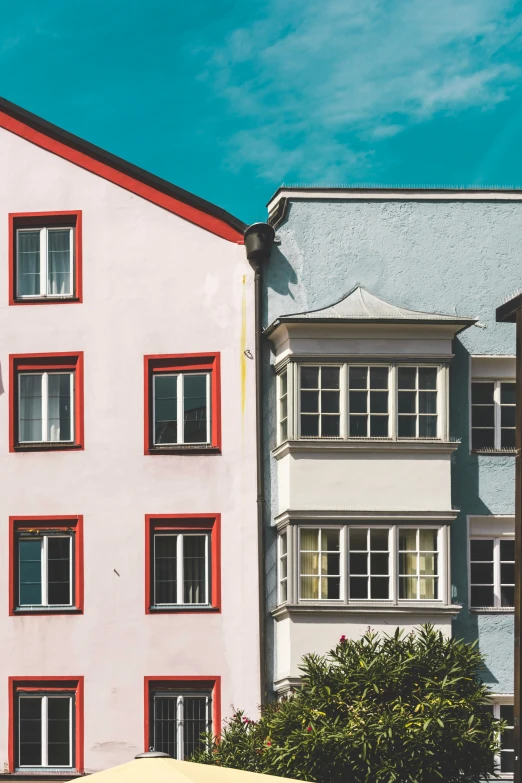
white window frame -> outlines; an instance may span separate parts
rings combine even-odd
[[[345,548],[345,533],[343,527],[338,525],[318,524],[303,526],[298,526],[298,539],[297,543],[298,547],[297,553],[298,573],[298,599],[300,603],[323,603],[338,604],[344,600],[345,586],[345,573],[346,569],[344,563],[346,559]],[[340,583],[338,599],[325,599],[319,598],[315,599],[301,598],[301,531],[306,529],[329,530],[335,530],[339,532],[339,555],[340,571],[339,575]],[[319,561],[319,571],[317,575],[319,579],[319,585],[321,584],[320,561],[322,551],[331,551],[319,549],[318,553]],[[316,576],[306,574],[305,576]]]
[[[73,606],[73,598],[75,590],[74,580],[74,557],[73,534],[59,534],[43,533],[38,536],[17,536],[17,543],[18,573],[18,593],[17,608],[23,609],[24,611],[32,609],[38,610],[44,608],[53,610]],[[69,602],[66,604],[48,604],[48,541],[50,537],[55,538],[65,538],[69,540]],[[41,604],[22,604],[20,601],[20,557],[19,542],[22,540],[33,540],[40,539],[41,543],[41,593],[42,599]]]
[[[75,443],[75,370],[51,370],[49,371],[22,371],[17,373],[18,397],[18,434],[17,442],[21,445],[31,443]],[[49,423],[48,410],[49,406],[48,385],[48,381],[49,375],[70,375],[70,383],[71,437],[68,439],[62,439],[54,441],[49,439]],[[42,378],[42,439],[37,441],[21,440],[21,376],[38,376]]]
[[[515,384],[515,378],[478,378],[472,377],[470,383],[470,416],[469,420],[470,424],[470,451],[477,453],[490,453],[493,451],[512,455],[515,451],[515,447],[511,448],[502,448],[501,443],[501,412],[502,408],[501,399],[501,385],[504,383],[510,383]],[[494,385],[493,403],[494,407],[494,445],[492,449],[486,448],[473,449],[473,434],[472,415],[473,411],[472,392],[472,386],[476,383],[488,383]],[[517,407],[514,405],[505,405],[505,407]]]
[[[286,528],[278,537],[277,541],[278,549],[278,604],[286,603],[288,600],[290,579],[289,578],[289,551],[290,539],[289,532]],[[283,574],[283,561],[286,565],[286,575]]]
[[[211,405],[211,378],[212,372],[209,370],[203,370],[200,372],[188,372],[178,371],[163,373],[165,372],[153,372],[153,379],[152,400],[153,406],[152,417],[152,431],[153,445],[159,448],[163,447],[185,445],[191,446],[206,445],[210,445],[211,441],[211,418],[212,414]],[[207,406],[206,441],[191,441],[185,444],[184,437],[184,376],[202,375],[206,377],[206,396]],[[176,377],[177,409],[177,432],[178,438],[176,442],[166,443],[156,443],[156,395],[155,391],[156,377]]]
[[[73,711],[75,694],[71,693],[39,694],[22,691],[18,693],[18,703],[24,698],[39,698],[41,701],[41,734],[42,764],[37,766],[20,764],[21,752],[20,708],[18,710],[17,725],[18,731],[18,765],[17,769],[23,770],[34,769],[73,769]],[[69,699],[69,764],[60,766],[56,765],[50,767],[48,763],[48,702],[49,698],[58,699]]]
[[[153,599],[153,607],[158,608],[201,607],[210,606],[210,540],[211,532],[180,530],[173,529],[153,532],[152,560],[153,585],[152,583]],[[185,603],[183,600],[184,575],[183,546],[184,535],[202,537],[205,539],[205,601],[200,603]],[[177,536],[176,545],[176,589],[177,599],[176,603],[163,604],[156,601],[156,538],[166,536]]]
[[[395,360],[387,362],[380,362],[369,359],[343,362],[327,361],[316,362],[303,360],[286,362],[277,372],[277,443],[281,445],[281,419],[279,402],[280,396],[280,382],[279,375],[283,372],[287,371],[287,391],[288,405],[287,440],[317,441],[345,441],[358,442],[373,441],[396,442],[434,442],[449,439],[449,369],[447,363],[441,362]],[[388,406],[388,436],[372,437],[349,436],[349,368],[354,366],[367,367],[389,367]],[[340,367],[340,436],[301,436],[300,392],[301,388],[300,375],[302,367],[324,367]],[[437,434],[435,438],[405,437],[398,437],[398,367],[433,368],[437,369],[437,384],[436,388],[437,398]],[[416,419],[416,431],[418,432],[418,413]]]
[[[468,572],[469,576],[469,605],[472,610],[477,611],[485,609],[499,608],[505,612],[514,612],[514,606],[502,606],[501,601],[501,562],[515,562],[513,561],[501,561],[500,550],[500,545],[502,541],[515,541],[514,537],[493,535],[477,535],[471,534],[468,538],[468,560],[469,568]],[[493,588],[494,602],[492,606],[474,606],[471,602],[471,590],[472,584],[471,577],[471,562],[483,562],[481,561],[471,561],[471,541],[478,540],[493,541]],[[475,585],[480,587],[480,584]]]
[[[74,273],[75,269],[75,228],[70,226],[54,226],[49,226],[33,228],[31,227],[21,227],[16,229],[16,298],[20,300],[49,299],[67,299],[74,298],[76,282]],[[52,294],[48,293],[48,231],[69,231],[70,237],[69,270],[71,289],[67,294]],[[23,295],[18,293],[19,285],[19,233],[29,233],[30,232],[39,233],[40,237],[40,294],[35,294]]]
[[[278,591],[279,604],[295,602],[302,605],[315,605],[375,606],[390,607],[396,606],[421,607],[426,606],[435,607],[448,605],[450,593],[449,566],[450,559],[449,546],[449,526],[436,521],[419,521],[414,524],[400,520],[389,524],[355,519],[335,525],[319,520],[306,524],[301,522],[287,523],[279,529],[279,537],[286,532],[288,545],[288,589],[286,602],[282,601]],[[389,529],[389,599],[350,599],[349,594],[349,529],[357,527],[367,529]],[[302,599],[300,589],[301,570],[300,565],[301,550],[300,541],[300,531],[307,528],[335,529],[340,531],[340,599]],[[437,530],[437,561],[438,599],[409,598],[399,598],[399,563],[398,532],[400,528]],[[281,570],[278,556],[278,585],[281,578]],[[278,541],[278,553],[280,545]]]
[[[289,368],[287,364],[276,377],[277,387],[278,422],[278,442],[285,442],[288,438],[289,422],[290,418],[289,403],[291,397],[289,383]],[[282,410],[283,400],[286,400],[286,417],[282,417]],[[283,375],[286,380],[286,391],[283,395]],[[286,424],[286,435],[284,436],[282,432],[283,428]]]
[[[491,696],[491,706],[493,711],[493,715],[496,720],[501,720],[500,711],[500,706],[513,706],[514,702],[513,695],[509,694],[495,694]],[[495,768],[498,770],[497,773],[498,778],[503,779],[513,779],[513,773],[508,772],[500,773],[501,759],[501,753],[497,752],[494,757]],[[515,752],[510,750],[509,750],[505,752]]]
[[[350,603],[383,601],[388,603],[396,600],[398,591],[395,591],[393,586],[397,581],[397,551],[396,540],[397,526],[392,525],[364,524],[352,525],[354,524],[347,524],[345,534],[347,555],[346,560],[347,582],[347,596]],[[379,529],[388,531],[388,551],[387,549],[389,572],[388,577],[389,591],[389,595],[387,599],[375,599],[371,598],[363,599],[352,599],[350,596],[350,579],[352,575],[350,571],[350,529],[361,529],[366,530]],[[370,569],[366,578],[371,580],[371,564]],[[359,577],[364,578],[364,575],[353,574],[355,578]],[[368,549],[367,554],[378,551]],[[360,550],[353,550],[359,554],[364,553]],[[380,553],[386,553],[383,549]]]
[[[182,693],[178,693],[167,690],[154,690],[152,698],[153,749],[156,745],[155,736],[156,731],[155,708],[154,703],[156,698],[168,698],[176,700],[176,712],[177,730],[176,737],[177,755],[176,760],[184,761],[184,701],[185,697],[197,697],[206,699],[206,726],[212,730],[213,715],[212,714],[212,693],[206,690],[200,691],[187,691]]]

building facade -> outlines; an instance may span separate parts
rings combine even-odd
[[[267,617],[270,678],[275,693],[284,693],[299,681],[299,659],[307,652],[325,653],[343,635],[357,637],[369,626],[378,631],[414,627],[427,622],[468,641],[477,640],[486,661],[485,679],[494,694],[494,710],[509,721],[512,716],[513,667],[515,328],[495,322],[495,308],[520,286],[519,248],[522,235],[522,194],[518,192],[322,190],[280,189],[268,205],[277,240],[265,273],[265,419],[267,499]],[[505,745],[501,770],[509,774],[512,756]]]
[[[3,560],[0,610],[0,703],[0,752],[1,772],[67,775],[95,771],[124,762],[151,746],[181,759],[192,751],[202,729],[217,732],[232,703],[254,711],[259,703],[259,665],[254,386],[254,364],[248,359],[253,339],[253,276],[242,245],[243,224],[225,212],[82,141],[3,101],[0,107],[0,158],[4,181],[0,190],[0,259],[0,466],[3,522],[0,528],[0,548]]]

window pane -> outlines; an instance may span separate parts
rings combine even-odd
[[[438,580],[433,577],[419,577],[419,596],[420,600],[436,600],[438,597],[437,588],[438,584]]]
[[[352,366],[349,369],[349,389],[366,389],[367,385],[368,367]]]
[[[42,442],[42,375],[26,374],[20,374],[19,379],[20,396],[19,407],[20,428],[19,437],[20,442]]]
[[[317,551],[319,547],[319,533],[318,529],[312,529],[302,528],[300,532],[300,539],[301,551]]]
[[[368,528],[350,528],[350,550],[354,550],[363,551],[367,550],[367,544]]]
[[[48,432],[47,439],[52,442],[72,440],[71,419],[71,410],[72,406],[71,393],[71,373],[50,374],[48,376]]]
[[[409,438],[416,436],[416,417],[412,416],[398,415],[398,433],[399,437]]]
[[[42,596],[41,589],[41,539],[31,539],[20,539],[18,543],[19,553],[19,603],[21,606],[30,605],[41,605]]]
[[[207,396],[207,374],[203,374],[193,375],[187,374],[183,376],[184,396],[184,443],[208,443],[207,428],[208,409]]]
[[[319,415],[301,415],[301,435],[305,437],[315,437],[319,435]]]
[[[416,551],[417,534],[417,530],[414,528],[399,529],[399,550],[412,551]]]
[[[301,574],[306,575],[317,575],[319,572],[319,553],[301,553]]]
[[[321,599],[326,600],[338,600],[340,596],[340,577],[321,577]]]
[[[48,697],[48,762],[49,766],[70,766],[70,741],[69,737],[70,709],[70,698]]]
[[[511,587],[503,585],[501,587],[501,606],[506,607],[514,607],[514,587]]]
[[[381,416],[372,415],[370,418],[370,437],[388,437],[388,424],[389,416]]]
[[[301,389],[319,389],[319,367],[301,367],[300,375],[301,381]]]
[[[494,606],[494,590],[493,586],[471,586],[471,606],[476,607],[490,607]]]
[[[516,408],[513,406],[501,406],[501,427],[515,427]]]
[[[515,405],[516,403],[516,384],[509,382],[502,382],[501,385],[501,404],[504,405],[504,404]]]
[[[70,270],[70,260],[71,250],[70,243],[71,231],[68,229],[48,229],[48,295],[67,295],[72,293]]]
[[[349,417],[350,425],[350,437],[367,437],[368,432],[367,428],[368,424],[368,416],[364,415],[352,415]]]
[[[51,605],[69,605],[71,601],[70,596],[70,545],[71,539],[68,537],[49,536],[47,541],[48,553],[48,603]]]
[[[429,576],[437,574],[437,555],[429,555],[422,553],[419,556],[419,574],[422,575],[429,575]]]
[[[398,389],[416,389],[416,367],[398,367]]]
[[[399,570],[400,574],[405,575],[412,575],[417,574],[417,557],[418,557],[416,553],[399,553]]]
[[[301,596],[302,599],[319,599],[319,577],[313,576],[302,576],[300,580],[300,584]]]
[[[184,534],[183,541],[184,587],[184,603],[191,604],[200,604],[206,602],[206,536],[201,535],[193,536]]]
[[[501,429],[501,448],[514,450],[516,441],[516,434],[514,429]]]
[[[20,296],[40,295],[40,230],[36,231],[17,231],[17,294]]]
[[[419,416],[419,437],[432,438],[437,438],[437,416]]]
[[[350,553],[349,562],[350,574],[357,575],[368,575],[368,555],[364,553]]]
[[[282,397],[287,394],[287,372],[286,370],[281,373],[279,377],[280,379],[280,397]]]
[[[404,599],[417,599],[417,577],[399,577],[399,598]]]
[[[173,604],[177,602],[177,535],[154,535],[154,575],[155,597],[155,604]]]
[[[376,551],[388,551],[388,543],[389,531],[385,529],[370,529],[370,544],[371,550]]]
[[[513,539],[509,539],[507,540],[500,540],[500,555],[502,561],[515,561],[515,543]]]
[[[388,389],[388,376],[389,372],[388,367],[370,367],[370,389]]]
[[[208,719],[207,714],[206,698],[197,696],[184,696],[183,703],[183,736],[184,758],[189,759],[196,749],[202,746],[201,735],[211,730],[211,725]]]
[[[173,758],[177,758],[177,697],[162,697],[156,696],[154,699],[154,711],[153,734],[151,741],[152,746],[155,751],[167,753]]]
[[[437,530],[429,529],[422,529],[422,527],[419,531],[419,547],[421,551],[437,551],[437,537],[438,533]]]
[[[19,766],[41,766],[42,762],[41,741],[41,697],[19,697]]]
[[[419,389],[426,390],[435,390],[437,387],[437,368],[419,367]]]
[[[494,405],[472,405],[472,427],[483,427],[490,428],[494,427]]]
[[[416,392],[404,392],[402,391],[398,393],[398,409],[399,413],[416,413]]]
[[[370,566],[372,575],[388,575],[389,571],[389,567],[388,562],[389,557],[387,553],[372,553],[370,557]]]
[[[474,450],[485,449],[494,449],[494,429],[476,429],[475,427],[472,431],[472,447]]]
[[[368,598],[368,580],[366,577],[362,578],[358,578],[351,577],[349,581],[350,581],[350,599],[357,600],[362,600]]]
[[[372,577],[370,580],[371,594],[371,598],[375,600],[378,599],[384,600],[389,598],[389,581],[388,577]]]
[[[493,561],[493,540],[486,540],[474,539],[470,541],[470,554],[471,560],[488,561]]]
[[[336,552],[340,550],[340,531],[333,529],[322,529],[322,538],[321,543],[323,551],[331,551]]]
[[[340,389],[340,367],[329,367],[323,366],[321,369],[321,385],[322,389]]]
[[[154,378],[154,444],[176,444],[178,439],[177,432],[177,375],[156,375]]]
[[[426,414],[433,414],[437,412],[437,392],[425,392],[421,391],[419,394],[419,412]]]
[[[368,408],[368,395],[366,391],[363,392],[357,391],[358,392],[350,391],[349,398],[350,413],[366,413]]]
[[[370,393],[370,411],[373,413],[388,413],[388,392],[372,391]]]
[[[470,565],[470,578],[472,584],[484,584],[489,585],[494,583],[494,575],[493,563],[476,563],[472,562]]]
[[[473,382],[472,385],[472,404],[488,404],[493,405],[494,399],[494,383]]]
[[[321,435],[324,437],[339,437],[340,431],[340,417],[336,415],[323,415],[321,418]]]
[[[515,583],[514,563],[501,563],[500,570],[500,576],[502,584],[511,585]]]
[[[339,413],[339,392],[335,391],[321,391],[321,411],[324,413]]]

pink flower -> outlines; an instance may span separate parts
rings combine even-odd
[[[343,634],[340,638],[340,643],[342,643],[346,642],[346,636],[344,635]]]
[[[308,732],[312,731],[312,727],[310,725],[308,728],[307,726],[307,730]]]
[[[271,742],[269,741],[268,740],[266,744],[269,746],[271,745]]]

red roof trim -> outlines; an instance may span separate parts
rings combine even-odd
[[[210,214],[154,187],[78,149],[73,146],[31,126],[27,123],[12,116],[4,111],[0,111],[0,127],[44,149],[141,197],[218,236],[235,243],[243,244],[243,233],[221,218]],[[19,114],[24,111],[18,108]],[[7,102],[1,101],[4,106]]]

